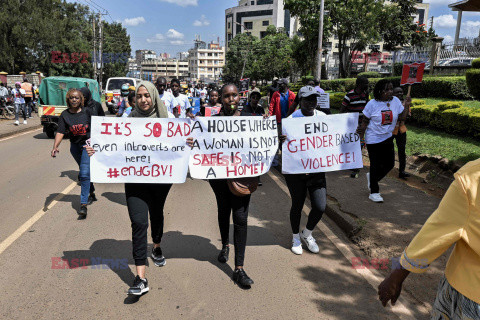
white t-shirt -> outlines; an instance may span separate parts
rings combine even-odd
[[[17,104],[25,104],[25,100],[24,99],[21,95],[21,94],[25,95],[26,93],[24,89],[19,89],[14,88],[11,92],[13,94],[14,98],[14,103]]]
[[[175,103],[176,102],[169,111],[173,113],[173,108],[180,106],[180,110],[181,110],[179,118],[186,118],[186,113],[187,109],[191,108],[191,105],[189,101],[187,96],[183,94],[179,94],[179,96],[175,97],[174,98]]]
[[[297,110],[291,114],[288,118],[295,118],[300,117],[304,117],[306,116],[302,113],[301,109],[299,109]],[[314,115],[312,116],[320,116],[327,115],[323,112],[318,110],[314,110]]]
[[[208,93],[206,89],[201,89],[200,91],[199,89],[200,97],[201,98],[205,99],[207,95],[207,93]]]
[[[169,111],[171,110],[172,106],[177,104],[174,97],[170,92],[166,91],[164,91],[164,93],[160,95],[159,95],[161,100],[162,100]]]
[[[382,142],[390,138],[397,122],[398,116],[403,112],[404,108],[401,102],[397,97],[393,97],[391,101],[378,101],[373,99],[368,102],[363,111],[364,116],[370,119],[370,121],[365,134],[365,140],[366,144],[374,144]]]

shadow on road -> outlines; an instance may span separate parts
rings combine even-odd
[[[124,192],[117,193],[115,192],[103,192],[101,196],[112,202],[119,204],[123,206],[126,206],[126,197]]]
[[[79,171],[77,170],[69,170],[61,172],[59,177],[67,177],[71,179],[73,181],[79,181],[78,177],[79,173]],[[74,161],[72,158],[72,162]]]
[[[77,212],[80,208],[80,195],[68,194],[67,195],[63,195],[63,197],[58,201],[69,203],[71,203],[71,206],[74,211],[71,212],[77,214]],[[43,210],[45,212],[50,204],[60,193],[51,193],[45,200]]]
[[[47,140],[51,139],[47,137],[46,133],[42,132],[42,133],[37,134],[32,137],[35,139]]]

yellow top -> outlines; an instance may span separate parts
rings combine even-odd
[[[422,228],[405,250],[400,260],[401,265],[406,269],[412,272],[419,273],[425,272],[429,265],[433,261],[449,248],[452,244],[456,244],[448,261],[445,272],[446,277],[451,286],[468,298],[480,304],[480,159],[468,163],[455,174],[455,179],[447,191],[439,206],[426,222]]]

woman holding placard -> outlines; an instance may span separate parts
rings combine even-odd
[[[254,282],[246,273],[243,268],[247,237],[247,224],[248,212],[251,194],[240,194],[236,188],[237,182],[241,182],[234,179],[211,179],[209,182],[216,198],[218,211],[218,221],[222,242],[222,248],[218,256],[218,261],[225,264],[228,260],[229,252],[229,237],[230,217],[233,212],[234,236],[235,262],[235,269],[232,278],[237,284],[243,287],[250,287]],[[237,109],[240,99],[237,86],[233,84],[227,84],[222,87],[220,94],[222,106],[220,111],[216,116],[241,116],[241,112]],[[242,182],[254,191],[258,183],[258,177],[241,179]],[[194,138],[187,138],[187,144],[193,146]]]
[[[368,102],[363,111],[364,118],[357,131],[360,135],[361,140],[365,135],[365,140],[370,160],[370,171],[367,175],[367,181],[370,192],[369,199],[374,202],[383,202],[383,198],[379,192],[379,181],[385,177],[394,166],[394,147],[392,133],[398,121],[404,121],[408,111],[397,97],[393,96],[393,85],[391,81],[383,79],[376,83],[373,94],[375,98]]]
[[[132,235],[133,257],[135,261],[137,275],[134,281],[133,286],[129,288],[128,294],[133,295],[141,295],[149,290],[148,282],[145,276],[147,257],[147,235],[149,218],[150,218],[152,239],[154,243],[151,254],[151,258],[156,266],[163,266],[167,263],[160,247],[160,243],[163,235],[164,219],[164,215],[163,210],[166,199],[172,184],[125,183],[125,192],[132,229]],[[139,84],[136,90],[136,98],[135,107],[128,117],[149,118],[168,118],[168,112],[166,107],[160,98],[157,90],[152,83],[145,81]],[[87,150],[90,156],[94,154],[93,148],[87,146]]]
[[[290,221],[293,235],[291,251],[298,255],[303,254],[302,241],[303,241],[311,253],[319,253],[318,245],[312,235],[313,230],[320,220],[326,208],[326,180],[324,171],[319,173],[301,174],[284,174],[285,179],[291,196],[292,202],[290,213]],[[317,98],[321,94],[312,86],[306,86],[301,88],[298,94],[300,101],[300,109],[292,113],[288,118],[319,116],[327,116],[323,112],[316,110],[317,102]],[[312,206],[305,229],[300,233],[301,212],[307,195],[307,190],[309,194]],[[284,135],[280,135],[280,142],[283,143],[288,137]]]
[[[218,90],[214,89],[213,89],[208,94],[209,98],[207,103],[203,104],[200,108],[200,115],[203,116],[209,116],[214,115],[218,107],[222,107],[219,101],[219,94]]]

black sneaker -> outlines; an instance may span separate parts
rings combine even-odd
[[[142,280],[138,275],[137,275],[134,281],[134,282],[133,286],[129,288],[127,293],[130,295],[135,295],[139,296],[149,291],[148,283],[147,279]]]
[[[83,204],[80,207],[79,211],[78,209],[78,215],[82,217],[86,217],[87,215],[87,205]]]
[[[404,179],[405,179],[411,176],[409,175],[411,174],[404,172],[399,172],[399,178]]]
[[[95,195],[95,193],[91,193],[88,198],[88,200],[87,204],[90,205],[95,201],[97,201],[97,199]]]
[[[152,252],[151,257],[155,265],[159,267],[163,266],[166,264],[166,260],[162,253],[162,251],[160,247],[156,247],[158,248],[152,248]]]
[[[248,287],[255,283],[254,282],[251,278],[250,279],[244,270],[243,268],[241,269],[235,269],[235,270],[232,277],[233,281],[241,286],[246,287]]]
[[[229,251],[229,246],[227,245],[223,245],[221,250],[218,256],[218,261],[222,263],[226,263],[228,261]]]

